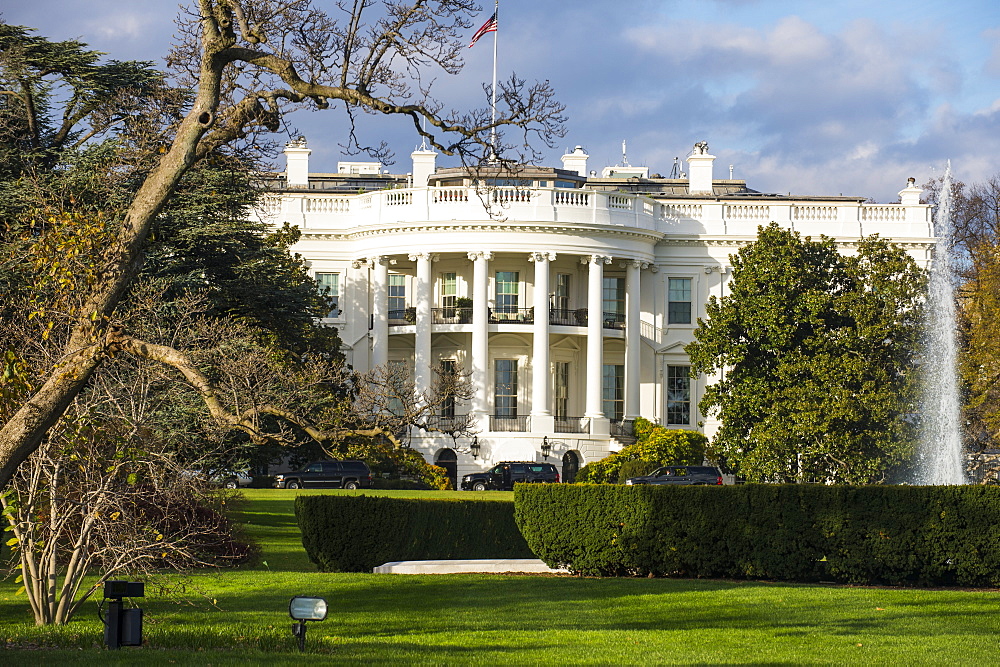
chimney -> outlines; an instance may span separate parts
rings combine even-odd
[[[907,182],[907,187],[900,191],[898,194],[900,198],[900,204],[904,206],[920,205],[920,196],[923,191],[920,187],[915,184],[915,178],[910,177]]]
[[[290,188],[309,188],[309,156],[312,150],[308,148],[304,135],[286,145],[284,152],[286,159],[286,185]]]
[[[713,163],[716,157],[708,153],[708,142],[703,141],[695,144],[692,153],[688,155],[686,159],[689,165],[689,194],[713,194]]]
[[[587,177],[587,160],[589,156],[581,146],[576,146],[573,152],[562,156],[563,169],[570,171],[575,172],[581,176]]]
[[[422,148],[411,153],[412,163],[413,163],[412,172],[412,186],[416,188],[422,188],[427,186],[429,177],[434,174],[436,167],[436,152]]]

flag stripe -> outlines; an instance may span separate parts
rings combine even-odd
[[[495,11],[492,16],[479,28],[472,38],[468,48],[470,48],[484,35],[490,32],[496,32],[497,28],[497,16]]]

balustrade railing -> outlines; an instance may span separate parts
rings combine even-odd
[[[528,432],[528,415],[518,415],[514,416],[498,415],[489,415],[490,426],[490,430],[496,432]]]
[[[577,309],[557,309],[549,308],[549,323],[553,325],[574,326],[586,326],[587,322],[587,308]]]
[[[472,317],[473,309],[470,307],[447,307],[443,308],[432,308],[432,324],[468,324],[472,323]]]
[[[468,414],[456,415],[432,415],[427,417],[426,423],[428,427],[447,433],[452,433],[466,429],[471,425]]]
[[[387,314],[388,326],[403,326],[415,324],[415,308],[411,307],[408,307],[402,310],[389,310]]]
[[[489,309],[489,322],[495,324],[506,323],[531,324],[534,320],[534,308],[497,307]]]
[[[610,432],[611,436],[622,443],[629,444],[633,443],[636,439],[634,429],[634,419],[612,419],[610,422]]]
[[[556,416],[554,420],[554,431],[558,433],[590,434],[590,418],[584,417]]]
[[[625,316],[623,313],[607,312],[603,312],[603,328],[607,329],[624,330],[625,328]]]

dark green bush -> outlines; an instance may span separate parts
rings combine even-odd
[[[624,484],[627,479],[647,475],[661,465],[657,462],[652,462],[639,459],[624,462],[619,469],[617,483]]]
[[[513,503],[500,501],[459,501],[408,499],[365,496],[318,495],[296,497],[295,510],[307,554],[320,571],[371,572],[373,567],[389,562],[405,560],[502,558],[535,558],[514,522]]]
[[[699,465],[703,462],[708,441],[704,435],[695,431],[680,429],[669,429],[639,417],[634,424],[635,442],[600,460],[585,465],[578,473],[575,482],[580,483],[622,483],[625,479],[645,474],[662,465]],[[623,472],[623,466],[631,465],[627,475]],[[646,465],[630,463],[636,461],[645,462]],[[633,475],[632,470],[645,470]]]
[[[777,485],[697,486],[526,485],[515,488],[516,520],[533,552],[551,566],[563,566],[581,574],[619,576],[636,575],[731,578],[762,578],[793,581],[833,581],[862,584],[1000,586],[1000,488],[979,486],[949,487]]]

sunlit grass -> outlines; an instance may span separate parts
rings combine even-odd
[[[264,543],[261,564],[235,570],[197,573],[185,579],[184,590],[169,597],[152,590],[144,601],[146,647],[109,654],[100,648],[102,630],[94,602],[65,628],[34,628],[23,597],[15,597],[11,581],[0,585],[0,632],[9,649],[2,654],[5,664],[83,664],[106,663],[179,664],[496,663],[500,664],[829,662],[940,663],[996,662],[995,638],[1000,622],[994,614],[998,594],[991,591],[915,590],[654,579],[589,579],[570,577],[482,575],[408,576],[316,573],[303,553],[290,508],[296,491],[251,491],[242,514],[250,532]],[[298,655],[287,614],[288,599],[294,594],[321,595],[331,603],[327,621],[309,624],[307,653]],[[179,586],[178,576],[166,580]]]

